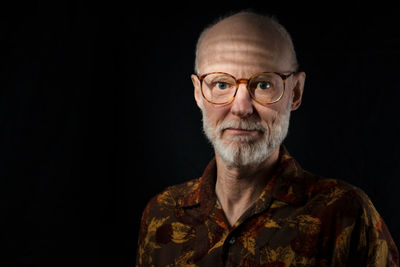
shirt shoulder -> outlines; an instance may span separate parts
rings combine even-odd
[[[325,204],[333,204],[338,201],[342,201],[346,200],[351,199],[357,203],[354,204],[360,205],[364,205],[371,201],[370,200],[366,193],[362,189],[347,182],[343,180],[339,179],[328,178],[312,174],[304,170],[304,176],[306,181],[306,194],[308,199],[322,198],[326,201],[329,201]]]
[[[373,204],[369,196],[360,188],[344,180],[328,178],[314,175],[304,170],[306,179],[310,181],[306,188],[306,191],[308,202],[314,205],[317,203],[323,210],[323,214],[332,213],[333,216],[357,220],[362,220],[367,224],[373,226],[379,223],[382,219]]]
[[[161,192],[153,197],[148,203],[145,209],[145,213],[151,213],[152,216],[157,215],[162,215],[166,216],[176,208],[185,204],[188,202],[193,202],[194,204],[198,201],[199,189],[202,178],[198,178],[180,184],[169,186]]]

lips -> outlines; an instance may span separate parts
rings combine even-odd
[[[229,132],[229,134],[234,135],[253,135],[258,133],[260,131],[256,129],[248,129],[238,128],[230,127],[223,130]]]
[[[246,135],[251,136],[249,135],[254,136],[258,134],[262,134],[266,131],[261,123],[261,122],[252,121],[244,120],[237,121],[231,120],[232,121],[227,121],[222,123],[219,127],[220,130],[219,130],[221,134],[225,132],[230,135],[240,135],[244,136]]]
[[[255,129],[250,129],[238,128],[231,127],[223,129],[225,130],[240,131],[246,132],[259,131]]]

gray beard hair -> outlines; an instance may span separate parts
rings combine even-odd
[[[215,151],[221,158],[228,167],[234,167],[257,166],[266,160],[282,143],[288,132],[290,117],[290,105],[282,113],[278,114],[275,120],[269,125],[253,119],[239,120],[233,120],[222,123],[214,129],[211,124],[205,111],[202,108],[203,120],[203,130],[206,136],[214,147]],[[229,140],[222,140],[222,136],[223,130],[230,127],[240,128],[250,130],[257,130],[262,134],[262,138],[257,140],[253,140],[253,137],[244,135],[229,137]]]

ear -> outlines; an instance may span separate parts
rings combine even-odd
[[[291,110],[295,110],[298,109],[301,104],[304,87],[306,76],[305,72],[298,72],[294,74],[292,88],[292,101]]]
[[[194,88],[194,96],[197,104],[200,109],[202,109],[203,105],[203,102],[201,90],[201,86],[199,78],[194,74],[193,75],[192,73],[191,78]]]

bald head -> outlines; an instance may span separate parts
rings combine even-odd
[[[292,41],[289,34],[282,25],[272,18],[265,16],[249,12],[241,12],[225,18],[210,26],[203,31],[197,43],[195,69],[196,73],[201,74],[212,71],[222,71],[230,64],[240,65],[244,67],[264,68],[264,71],[293,71],[297,69],[297,60]],[[287,68],[287,70],[282,70],[272,69],[275,62],[281,63],[282,69]]]

